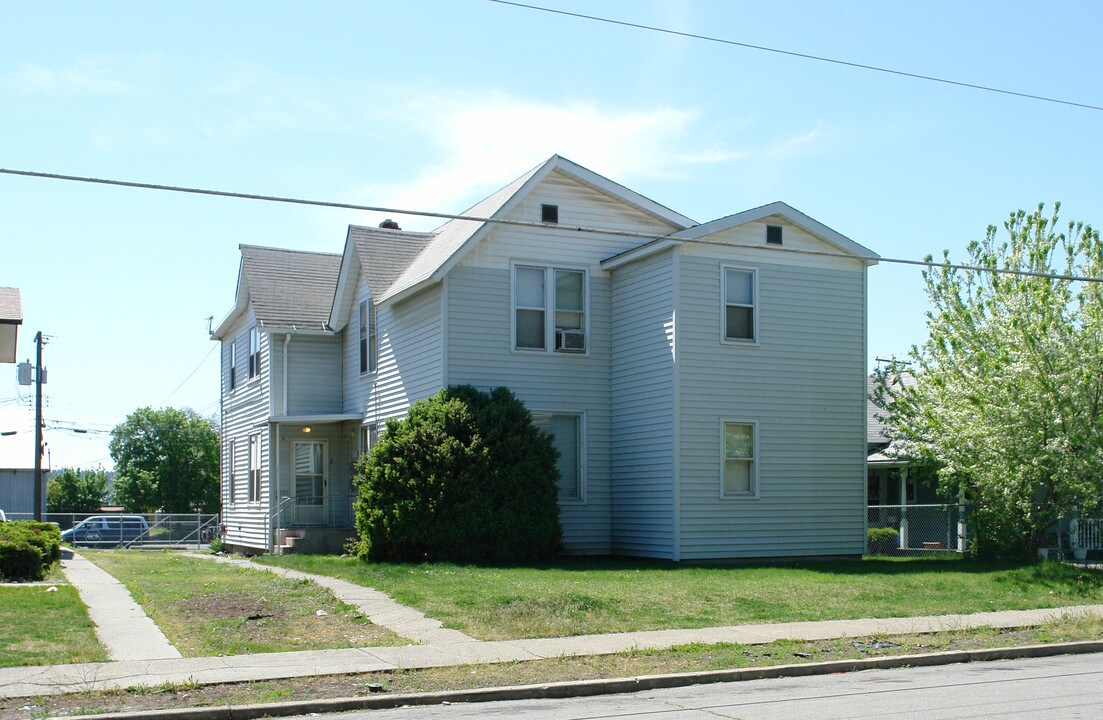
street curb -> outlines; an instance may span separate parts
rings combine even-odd
[[[252,720],[264,717],[279,717],[401,707],[532,699],[555,699],[625,693],[712,683],[836,674],[865,670],[944,665],[982,661],[1032,658],[1103,652],[1103,641],[1080,641],[1076,642],[872,658],[725,670],[551,683],[531,685],[396,695],[373,695],[361,697],[309,700],[259,704],[126,712],[76,716],[65,716],[66,720],[136,720],[142,718],[156,718],[160,720]]]

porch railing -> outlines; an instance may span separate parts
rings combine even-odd
[[[1078,518],[1071,521],[1069,525],[1069,536],[1070,546],[1074,552],[1078,550],[1084,551],[1091,550],[1103,550],[1103,519]]]
[[[353,516],[352,503],[355,496],[347,493],[331,493],[324,496],[289,496],[281,497],[275,515],[275,527],[279,529],[294,528],[348,528],[353,526]]]

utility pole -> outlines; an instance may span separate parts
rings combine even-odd
[[[42,390],[43,379],[42,358],[42,352],[44,340],[40,330],[35,336],[36,350],[35,382],[36,390],[35,451],[34,511],[35,521],[42,521],[43,505],[43,480],[42,475],[43,441]]]

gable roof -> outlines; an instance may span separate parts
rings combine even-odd
[[[338,331],[348,322],[357,271],[365,267],[374,304],[401,300],[437,282],[484,237],[494,222],[513,208],[542,180],[553,172],[559,172],[664,222],[676,230],[695,225],[694,221],[633,191],[558,155],[553,156],[461,213],[462,218],[451,219],[429,234],[349,226],[334,301],[329,322]],[[372,267],[381,263],[386,267]]]
[[[671,237],[677,239],[694,240],[726,230],[773,216],[779,216],[845,253],[862,259],[869,264],[875,264],[881,256],[781,201],[772,203],[721,218],[675,233]]]
[[[330,332],[328,321],[341,259],[339,254],[299,251],[248,245],[239,245],[242,256],[234,308],[212,334],[212,338],[221,339],[231,326],[245,311],[251,300],[258,327],[265,331]]]

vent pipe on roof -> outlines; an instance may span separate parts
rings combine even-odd
[[[378,227],[384,229],[400,230],[401,229],[398,223],[391,219],[385,219],[380,223]]]

